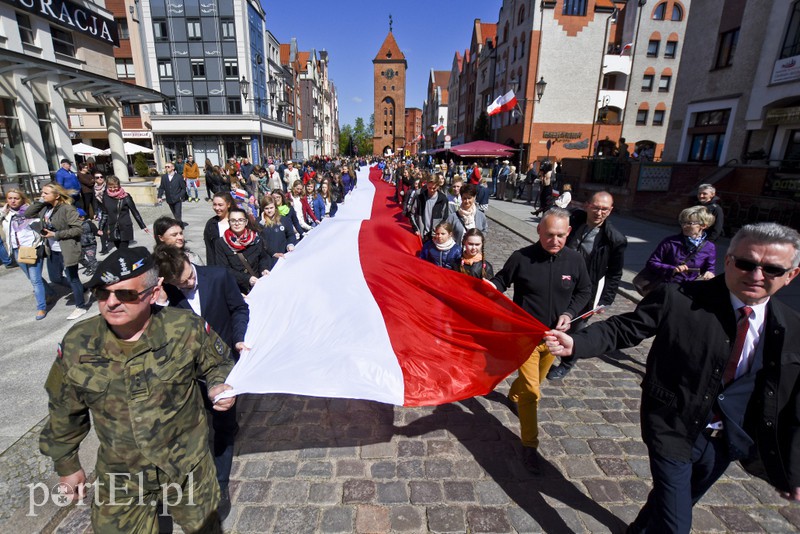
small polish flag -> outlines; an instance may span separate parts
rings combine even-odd
[[[631,49],[632,47],[632,43],[628,43],[623,46],[621,51],[620,52],[620,56],[623,56],[626,51]]]
[[[514,91],[510,91],[504,95],[499,97],[487,107],[487,114],[490,116],[503,112],[512,110],[517,104],[517,100]]]
[[[437,134],[442,131],[444,130],[445,126],[440,124],[435,127],[434,128],[434,133]]]

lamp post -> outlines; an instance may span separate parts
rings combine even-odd
[[[525,110],[520,103],[527,107],[527,102],[541,102],[542,97],[546,88],[547,83],[542,76],[539,81],[534,84],[536,95],[536,100],[523,98],[518,100],[517,105],[511,114],[515,113],[520,117],[523,122],[523,128],[520,139],[520,148],[518,173],[525,173],[524,164],[524,148]],[[515,94],[520,88],[520,84],[518,78],[512,78],[508,83]],[[533,116],[531,116],[531,123],[529,129],[528,143],[530,147],[531,142],[533,122]],[[548,158],[549,156],[549,147],[548,149]]]
[[[262,148],[263,126],[261,118],[261,111],[262,100],[260,94],[251,99],[254,103],[255,101],[258,110],[256,114],[259,125],[258,150],[258,158],[259,166],[262,162],[263,154]],[[243,75],[239,82],[242,95],[245,101],[247,101],[250,83]]]
[[[267,83],[267,87],[269,95],[270,101],[270,112],[271,114],[275,112],[275,101],[277,93],[277,81],[275,77],[271,76]],[[263,165],[264,155],[262,152],[261,159]],[[261,127],[262,129],[261,122],[259,119],[260,131],[262,133]],[[277,120],[277,113],[274,118]]]

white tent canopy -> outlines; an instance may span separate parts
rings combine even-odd
[[[155,150],[146,147],[129,142],[125,142],[124,145],[125,155],[132,155],[140,153],[151,153]],[[102,151],[102,155],[110,155],[112,150],[108,149]]]
[[[87,156],[94,156],[103,154],[103,150],[97,148],[83,143],[79,143],[72,145],[74,155]]]

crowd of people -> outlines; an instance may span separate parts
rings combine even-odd
[[[716,276],[716,242],[721,235],[721,216],[711,185],[700,185],[697,204],[679,214],[680,233],[663,240],[652,253],[641,276],[650,280],[644,300],[634,312],[589,325],[589,317],[613,303],[622,277],[627,239],[609,220],[615,201],[608,191],[595,192],[580,209],[552,195],[553,168],[543,164],[531,176],[547,194],[539,203],[538,241],[513,253],[497,272],[484,256],[492,241],[486,214],[490,198],[508,198],[508,161],[499,162],[497,188],[490,187],[493,171],[405,159],[315,160],[296,167],[292,161],[253,166],[246,158],[205,169],[211,215],[204,227],[205,259],[187,247],[180,204],[200,200],[191,159],[166,166],[158,191],[172,212],[153,223],[154,252],[131,246],[134,222],[146,230],[135,204],[114,176],[96,175],[88,196],[54,182],[43,186],[41,197],[32,202],[21,190],[10,190],[0,216],[9,251],[32,283],[37,304],[37,320],[45,317],[55,285],[70,285],[76,305],[70,320],[87,313],[78,267],[83,264],[102,315],[77,324],[65,337],[63,354],[53,366],[47,382],[51,417],[42,434],[42,452],[53,458],[62,482],[75,489],[86,480],[74,451],[88,430],[73,414],[92,412],[104,440],[129,445],[103,451],[101,479],[115,471],[145,470],[149,476],[184,484],[189,472],[203,501],[198,508],[175,507],[172,514],[189,529],[204,528],[230,511],[229,481],[236,434],[235,398],[221,398],[228,370],[243,350],[249,315],[245,295],[310,232],[335,213],[357,184],[357,169],[372,162],[394,189],[394,201],[421,242],[420,260],[474,277],[503,292],[513,288],[513,302],[550,329],[520,368],[508,394],[519,415],[523,465],[534,474],[540,473],[538,413],[542,379],[562,380],[581,358],[635,345],[655,335],[646,370],[642,403],[642,433],[649,450],[654,487],[629,532],[658,531],[689,532],[691,508],[736,459],[766,477],[787,499],[800,500],[800,440],[797,380],[786,354],[794,349],[794,326],[800,326],[797,313],[769,298],[800,273],[800,234],[773,222],[746,226],[730,241],[723,275]],[[113,360],[99,376],[86,375],[85,346],[97,356],[153,353],[156,376],[187,374],[187,380],[170,382],[149,399],[145,425],[118,424],[119,409],[143,394],[125,379],[125,362]],[[95,525],[119,525],[135,514],[142,525],[153,520],[146,510],[120,509],[92,519]],[[133,443],[138,433],[155,426],[159,430],[149,438],[148,453],[164,460],[150,466]],[[212,420],[214,447],[208,452],[202,421],[203,403]],[[103,249],[116,249],[98,265],[95,236],[101,236]],[[190,452],[189,459],[167,454],[174,441]],[[114,402],[81,392],[101,387]],[[532,189],[521,188],[514,195],[532,202]],[[164,407],[164,396],[183,399],[181,405]],[[163,339],[163,345],[143,345],[142,338]],[[50,282],[41,276],[46,264]],[[561,195],[572,193],[565,183]]]

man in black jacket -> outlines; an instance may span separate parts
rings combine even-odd
[[[229,347],[232,354],[237,355],[245,349],[244,339],[249,320],[249,309],[237,286],[236,279],[223,267],[206,267],[193,265],[185,254],[178,248],[162,244],[157,246],[153,254],[157,269],[164,282],[163,298],[157,304],[187,309],[202,317]],[[238,429],[235,406],[224,412],[212,410],[210,401],[206,401],[206,408],[211,414],[214,437],[213,456],[221,492],[221,501],[218,509],[220,517],[224,519],[230,511],[229,483],[234,451],[235,439]]]
[[[564,246],[569,232],[569,212],[561,208],[552,208],[543,217],[537,228],[539,239],[537,243],[514,252],[491,282],[499,291],[504,292],[513,285],[514,289],[513,301],[532,316],[547,326],[564,332],[570,328],[570,322],[588,303],[591,291],[591,284],[585,263],[579,253]],[[541,377],[546,374],[554,358],[542,342],[534,350],[526,362],[520,367],[518,378],[512,383],[508,399],[517,403],[523,452],[523,462],[528,471],[539,473],[538,438],[538,407]]]
[[[584,357],[633,346],[655,335],[647,360],[641,405],[642,437],[649,450],[653,487],[642,510],[627,532],[690,532],[693,506],[735,460],[739,460],[748,472],[768,480],[787,500],[800,501],[800,319],[799,313],[770,297],[800,274],[800,233],[772,222],[744,226],[732,239],[725,260],[725,273],[711,280],[664,285],[646,296],[634,311],[591,325],[572,337],[552,330],[544,337],[548,348],[557,355]]]
[[[609,306],[614,302],[623,270],[624,254],[627,244],[627,238],[607,220],[613,209],[613,198],[610,193],[603,191],[594,194],[586,204],[586,210],[575,210],[570,219],[571,230],[566,246],[581,253],[586,263],[592,285],[592,297],[579,315],[586,313],[599,305]],[[562,358],[560,365],[552,367],[546,377],[551,380],[563,379],[575,365],[575,358]],[[577,332],[586,326],[588,319],[574,320],[571,331]]]
[[[712,242],[716,242],[718,238],[723,236],[724,218],[724,213],[714,187],[709,184],[701,184],[698,188],[697,202],[696,205],[701,205],[707,208],[715,218],[714,225],[706,229],[707,239]]]
[[[166,200],[167,203],[175,219],[182,222],[182,202],[188,198],[187,190],[184,178],[181,174],[177,172],[172,162],[165,164],[165,173],[161,177],[161,181],[157,191],[157,195],[160,201]]]
[[[423,242],[425,242],[431,239],[436,225],[448,218],[449,214],[449,204],[446,196],[439,190],[441,174],[436,173],[431,175],[426,185],[426,189],[420,192],[416,197],[411,222],[416,234],[420,236]]]

